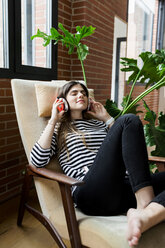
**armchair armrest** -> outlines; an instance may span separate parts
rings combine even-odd
[[[81,185],[85,182],[79,181],[75,179],[65,175],[62,173],[56,172],[49,169],[43,168],[38,168],[33,165],[29,164],[28,166],[27,164],[27,172],[29,175],[42,177],[43,178],[57,181],[59,183],[62,199],[65,215],[68,228],[68,230],[70,238],[71,246],[75,248],[78,247],[82,247],[81,242],[79,230],[74,207],[73,200],[71,194],[71,186]],[[31,209],[27,206],[26,204],[26,209]],[[30,211],[33,213],[34,215],[34,211]]]
[[[43,177],[43,178],[57,181],[57,182],[66,184],[70,186],[75,186],[80,185],[84,183],[83,181],[79,181],[76,179],[70,177],[62,173],[53,171],[49,169],[45,168],[38,168],[33,165],[30,164],[27,166],[28,170],[29,170],[35,174],[37,176]]]
[[[148,159],[150,160],[148,161],[157,162],[165,163],[165,157],[151,156],[150,155]]]
[[[149,156],[148,160],[151,162],[155,162],[155,163],[157,167],[159,172],[164,171],[165,171],[165,157],[151,156]]]

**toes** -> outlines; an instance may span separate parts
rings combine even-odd
[[[129,246],[132,247],[138,244],[139,239],[135,236],[133,236],[131,240],[128,241]]]

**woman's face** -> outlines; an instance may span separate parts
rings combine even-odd
[[[88,98],[85,91],[84,90],[80,84],[76,84],[78,85],[75,85],[71,88],[66,97],[67,102],[68,100],[69,106],[71,111],[81,111],[81,112],[86,109],[87,109],[88,103]]]

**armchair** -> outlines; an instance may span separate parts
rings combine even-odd
[[[15,108],[20,132],[22,140],[29,163],[27,166],[23,187],[19,210],[17,224],[21,227],[25,210],[27,210],[45,226],[52,236],[59,247],[62,248],[66,247],[62,238],[70,240],[72,248],[88,247],[95,248],[127,248],[129,247],[125,237],[127,222],[126,215],[105,217],[101,216],[87,216],[74,207],[71,195],[71,186],[81,184],[83,183],[69,177],[63,174],[60,168],[57,160],[52,160],[46,168],[37,168],[30,164],[29,155],[32,147],[46,125],[47,121],[47,117],[38,117],[38,104],[36,96],[35,85],[43,85],[47,84],[51,87],[58,86],[65,82],[58,81],[50,82],[33,81],[29,80],[13,79],[11,83]],[[163,248],[165,243],[165,237],[164,233],[165,229],[165,223],[162,223],[145,232],[139,243],[138,248],[150,248],[154,247]],[[33,178],[42,211],[42,213],[31,207],[28,203],[28,194]]]

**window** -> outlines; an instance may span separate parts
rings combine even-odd
[[[8,31],[8,1],[6,0],[1,0],[0,5],[0,67],[3,68],[9,68],[9,47],[8,40],[9,42]]]
[[[157,40],[157,49],[165,49],[165,0],[159,0],[158,15],[158,23]],[[165,114],[165,87],[161,87],[159,90],[159,108],[158,110],[159,112],[163,111]]]
[[[158,25],[157,40],[157,49],[165,49],[165,2],[164,0],[160,0],[159,3],[158,14],[159,12],[158,17]]]
[[[37,1],[31,0],[21,0],[21,36],[22,40],[21,44],[22,58],[22,64],[48,68],[51,68],[51,46],[43,47],[42,45],[42,41],[41,39],[37,39],[31,40],[30,37],[36,33],[38,28],[45,31],[47,33],[49,33],[49,31],[52,25],[51,4],[51,0],[41,0]]]
[[[140,53],[147,51],[152,51],[152,45],[153,29],[153,25],[155,9],[155,0],[131,0],[130,2],[129,0],[128,17],[128,23],[127,44],[127,57],[129,58],[133,58],[138,60],[138,65],[142,67],[142,60],[138,57]],[[126,80],[127,80],[130,74],[128,71],[126,74]]]
[[[121,104],[123,100],[124,93],[124,89],[125,73],[121,71],[122,65],[120,63],[120,58],[125,57],[126,55],[126,45],[127,45],[126,41],[126,37],[119,37],[121,38],[117,38],[116,53],[116,66],[115,83],[115,101],[117,104],[119,109],[120,107],[121,109]]]
[[[121,110],[121,103],[124,95],[125,77],[125,72],[123,72],[120,70],[122,66],[121,66],[120,62],[120,58],[126,56],[126,48],[127,44],[126,39],[127,41],[126,35],[127,37],[127,26],[126,22],[121,20],[121,19],[116,16],[115,15],[114,22],[114,28],[113,47],[113,54],[112,73],[112,78],[111,95],[111,99],[117,103],[119,109],[120,108]]]
[[[152,47],[152,43],[153,25],[153,20],[155,8],[155,0],[145,1],[147,0],[131,0],[133,1],[129,1],[128,18],[128,28],[127,49],[127,56],[131,58],[135,58],[136,59],[141,52],[146,51],[151,51]]]
[[[0,0],[0,67],[1,77],[8,77],[12,78],[15,77],[19,78],[38,79],[49,80],[57,78],[57,46],[51,45],[44,47],[42,45],[43,40],[38,38],[37,38],[32,41],[30,37],[37,32],[38,28],[44,32],[49,33],[50,27],[57,27],[57,14],[58,0]]]

